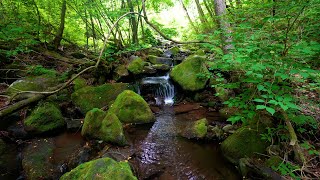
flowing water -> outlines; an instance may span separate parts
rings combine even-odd
[[[138,152],[136,154],[136,161],[133,163],[135,167],[139,179],[159,179],[168,180],[173,179],[182,180],[186,179],[191,180],[210,179],[240,179],[238,174],[234,167],[223,158],[219,150],[219,144],[186,139],[179,137],[178,132],[187,123],[184,115],[176,115],[172,107],[174,95],[174,86],[170,83],[169,76],[160,76],[158,77],[149,77],[141,79],[141,85],[152,85],[155,87],[152,91],[157,104],[162,105],[162,109],[156,116],[156,120],[150,130],[139,130],[139,128],[131,135],[131,139],[135,138],[135,145]],[[163,99],[165,101],[156,101],[159,99]]]

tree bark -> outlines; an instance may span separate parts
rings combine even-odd
[[[139,40],[138,42],[138,24],[136,18],[134,14],[133,13],[130,17],[130,21],[132,33],[132,43],[134,44],[138,44]],[[127,3],[130,10],[130,12],[134,12],[134,9],[133,4],[131,0],[127,0]]]
[[[200,20],[203,25],[208,25],[208,23],[207,19],[206,19],[203,11],[200,4],[199,0],[195,0],[199,16]]]
[[[232,42],[231,32],[230,25],[227,21],[226,16],[226,7],[225,0],[214,0],[215,8],[215,13],[217,17],[218,24],[221,31],[221,39],[223,44],[223,48],[222,48],[225,54],[227,54],[231,48],[232,49],[233,49]]]
[[[198,30],[194,24],[190,16],[184,3],[183,4],[183,0],[180,0],[180,2],[185,13],[188,19],[190,24],[196,33],[198,33]]]
[[[64,28],[65,23],[66,7],[66,0],[63,0],[61,10],[60,21],[60,25],[55,37],[55,39],[53,41],[54,46],[57,50],[60,45],[62,39]]]

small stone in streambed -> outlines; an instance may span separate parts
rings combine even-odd
[[[186,126],[179,134],[183,137],[190,139],[201,139],[206,137],[208,130],[208,123],[206,119],[207,118],[202,118],[204,119],[196,120],[198,121],[189,122]]]

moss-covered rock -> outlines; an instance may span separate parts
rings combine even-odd
[[[209,73],[209,72],[204,64],[206,59],[204,57],[198,56],[190,56],[180,64],[174,67],[170,73],[170,77],[176,82],[185,90],[192,91],[196,91],[204,88],[209,78],[205,76],[199,78],[199,74],[205,74]]]
[[[180,134],[182,134],[180,135],[189,139],[195,139],[193,138],[199,139],[204,138],[206,135],[208,131],[208,123],[206,119],[207,118],[203,118],[203,119],[198,120],[190,123],[186,126]]]
[[[171,59],[173,58],[158,57],[153,55],[149,55],[148,57],[148,61],[153,64],[155,65],[158,64],[162,64],[171,65],[173,60]]]
[[[29,76],[29,77],[18,80],[11,84],[7,90],[6,94],[10,96],[11,96],[21,91],[44,91],[48,89],[49,87],[53,87],[57,85],[59,82],[55,75],[51,75],[45,74],[46,75],[36,76]],[[26,98],[34,96],[30,94],[22,94],[24,95],[18,95],[20,96],[15,98],[21,99]]]
[[[150,108],[146,102],[141,96],[130,90],[126,90],[117,96],[117,98],[110,108],[108,112],[109,113],[113,113],[118,117],[121,122],[128,123],[146,123],[153,122],[155,118]]]
[[[143,73],[144,67],[145,66],[148,64],[140,58],[137,58],[132,61],[131,62],[128,66],[128,70],[134,74],[139,74]]]
[[[76,91],[82,88],[87,86],[87,83],[85,79],[80,77],[76,78],[73,82],[74,86],[74,91]]]
[[[156,64],[151,66],[153,67],[153,68],[157,70],[167,71],[170,70],[170,66],[165,64]]]
[[[219,112],[221,116],[227,119],[236,114],[239,110],[237,108],[233,107],[224,107],[220,109]]]
[[[220,87],[215,87],[215,90],[218,97],[223,101],[227,101],[229,98],[229,93],[227,89]]]
[[[52,139],[42,139],[38,140],[34,140],[23,150],[23,154],[22,165],[24,171],[27,178],[28,179],[52,179],[53,177],[53,168],[54,168],[51,162],[52,162],[52,157],[54,149],[54,140]]]
[[[119,66],[114,70],[113,79],[117,81],[123,77],[125,77],[129,75],[129,73],[126,66],[125,65],[121,65]]]
[[[196,53],[193,54],[197,55],[202,56],[206,55],[205,51],[201,49],[198,50],[194,52]]]
[[[101,108],[110,104],[111,101],[115,100],[118,95],[125,90],[129,88],[129,85],[125,83],[112,83],[114,84],[108,83],[110,84],[105,84],[97,87],[89,86],[82,88],[72,94],[71,98],[75,105],[79,107],[83,113],[85,113],[94,108]]]
[[[225,140],[223,141],[221,145],[221,149],[223,154],[229,161],[238,165],[239,159],[248,157],[248,158],[252,157],[255,153],[264,153],[266,148],[268,147],[268,143],[262,140],[260,134],[256,129],[252,129],[248,127],[242,127],[235,131],[235,133],[231,135]]]
[[[149,49],[148,52],[149,55],[160,56],[164,53],[163,52],[162,50],[158,48],[153,47]]]
[[[172,55],[174,55],[174,56],[178,54],[180,52],[180,48],[176,46],[173,47],[168,50],[171,51]]]
[[[99,179],[112,180],[110,179],[119,180],[137,180],[137,179],[133,174],[128,163],[126,162],[117,162],[113,160],[110,158],[101,158],[99,159],[93,160],[82,164],[76,167],[76,168],[65,174],[59,179],[62,180],[85,180],[89,179],[92,180]]]
[[[105,112],[99,109],[95,108],[94,108],[86,114],[82,130],[82,135],[85,136],[91,137],[103,140],[107,142],[115,143],[120,145],[124,145],[126,144],[126,140],[123,132],[122,125],[118,118],[115,114],[111,113],[106,114]]]
[[[44,103],[41,103],[34,109],[29,117],[28,116],[24,122],[25,128],[28,131],[36,133],[43,133],[55,130],[61,128],[65,126],[65,122],[60,110],[57,106],[52,103],[48,102]]]

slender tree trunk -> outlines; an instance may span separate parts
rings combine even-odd
[[[200,4],[199,0],[195,0],[199,16],[201,23],[206,26],[207,24],[208,26],[208,22],[207,19],[206,19],[203,11]]]
[[[41,22],[41,18],[40,14],[39,9],[35,1],[36,0],[33,0],[33,3],[35,7],[37,13],[38,21],[37,34],[37,38],[40,42],[40,30]]]
[[[130,21],[132,32],[132,43],[134,44],[138,44],[139,40],[138,42],[138,25],[135,15],[131,15],[130,17]],[[127,3],[130,10],[130,12],[134,12],[134,8],[131,0],[127,0]]]
[[[60,21],[60,25],[55,37],[53,41],[54,46],[57,50],[60,45],[62,39],[64,28],[65,23],[66,7],[66,0],[63,0],[61,10]]]
[[[231,45],[232,41],[230,25],[227,21],[226,17],[226,7],[225,0],[214,0],[215,6],[215,13],[217,17],[218,24],[221,31],[221,38],[223,45],[223,50],[226,55],[229,51],[229,50],[233,48],[232,43]]]
[[[89,12],[91,24],[92,33],[93,43],[95,53],[96,51],[96,41],[95,43],[96,39],[96,35],[94,23],[93,18],[91,13]]]
[[[198,30],[194,24],[190,16],[184,3],[183,4],[183,0],[180,0],[180,2],[185,13],[188,19],[190,24],[194,30],[194,31],[198,33]]]
[[[85,16],[86,22],[85,20],[86,31],[85,36],[86,34],[86,49],[88,52],[89,46],[89,30],[87,18],[88,17],[87,12],[87,10],[85,10]]]
[[[207,0],[204,0],[204,4],[207,10],[208,11],[211,18],[214,23],[215,20],[213,10],[211,9],[209,4]]]

